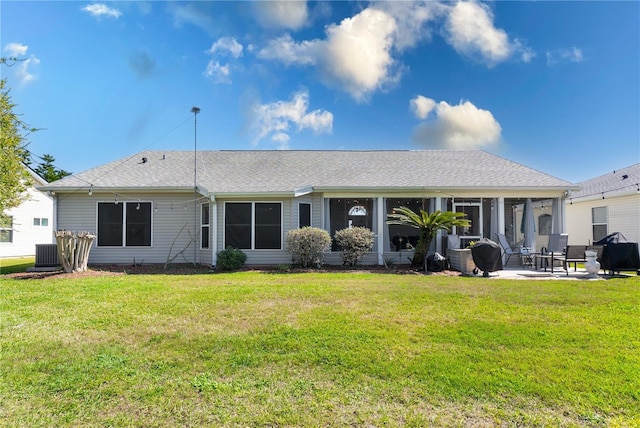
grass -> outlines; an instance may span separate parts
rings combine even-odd
[[[0,258],[0,275],[15,273],[20,272],[25,272],[27,268],[35,266],[35,256],[27,256],[29,257],[9,258]]]
[[[0,426],[407,426],[640,426],[640,277],[592,281],[537,281],[403,275],[324,273],[287,274],[241,273],[206,275],[143,275],[31,280],[0,279]]]

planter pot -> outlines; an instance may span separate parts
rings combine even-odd
[[[459,271],[466,274],[472,274],[475,268],[475,265],[473,261],[472,254],[470,249],[447,249],[447,256],[449,263],[451,269]]]
[[[585,268],[588,273],[588,278],[597,278],[597,275],[600,269],[600,264],[597,260],[597,251],[585,251]]]

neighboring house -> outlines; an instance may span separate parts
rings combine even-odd
[[[388,215],[395,206],[407,206],[417,211],[452,210],[464,212],[472,222],[471,227],[455,230],[464,245],[487,236],[495,241],[497,232],[506,233],[511,241],[517,240],[516,208],[530,197],[534,202],[563,207],[565,194],[577,187],[565,181],[483,151],[205,151],[196,153],[184,151],[146,151],[57,181],[41,188],[56,195],[57,229],[93,232],[98,235],[88,261],[94,264],[164,263],[168,261],[216,265],[216,252],[230,246],[245,250],[248,264],[288,264],[292,260],[285,247],[286,232],[304,226],[323,228],[333,236],[337,230],[352,226],[365,226],[376,234],[375,249],[362,264],[409,263],[410,250],[405,244],[417,242],[417,229],[385,223]],[[335,247],[324,261],[333,264],[342,264],[340,252]],[[557,210],[559,228],[564,226],[563,210]],[[436,239],[433,250],[441,250],[442,239]],[[197,245],[190,245],[195,236]]]
[[[566,206],[567,229],[570,244],[589,244],[597,241],[611,233],[621,232],[627,240],[634,242],[640,242],[640,163],[579,183],[580,189],[576,191],[571,191],[569,197],[565,200]]]
[[[39,186],[44,186],[48,183],[25,165],[35,186],[27,188],[27,196],[22,204],[5,212],[9,217],[9,222],[0,225],[0,258],[32,256],[36,253],[36,244],[51,244],[53,240],[53,198],[46,193],[35,188]]]

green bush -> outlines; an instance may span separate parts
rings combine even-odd
[[[343,263],[346,265],[355,266],[360,259],[373,250],[374,240],[374,235],[372,231],[364,227],[353,227],[340,230],[336,232],[335,237],[337,244],[342,250]]]
[[[222,271],[232,271],[237,270],[243,267],[246,261],[247,256],[242,250],[231,247],[229,247],[217,253],[217,262],[216,269]]]
[[[287,251],[292,255],[292,264],[297,266],[306,267],[320,267],[325,253],[330,250],[331,238],[328,232],[322,229],[310,227],[302,227],[304,228],[290,230],[287,234],[286,241]]]

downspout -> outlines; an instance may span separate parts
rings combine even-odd
[[[58,214],[57,209],[58,211],[58,205],[57,201],[58,197],[54,192],[52,196],[53,204],[53,211],[52,216],[53,214],[52,223],[52,227],[53,233],[54,232],[58,230],[57,223]],[[52,232],[51,240],[52,238],[52,243],[56,243],[54,236]]]
[[[212,234],[212,241],[211,245],[212,251],[212,256],[211,265],[214,269],[217,262],[217,258],[218,246],[217,248],[218,240],[218,216],[217,203],[215,197],[211,195],[210,200],[212,216],[211,222]]]

